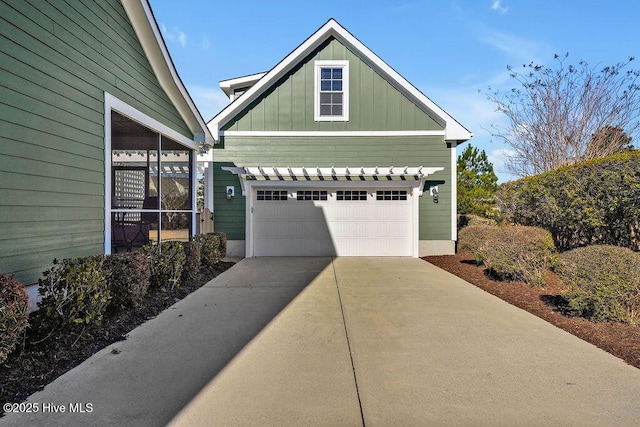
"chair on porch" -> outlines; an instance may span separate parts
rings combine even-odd
[[[149,238],[150,225],[142,221],[131,218],[134,215],[140,216],[140,213],[130,212],[121,212],[116,215],[112,228],[112,248],[114,253],[121,252],[123,248],[126,252],[130,252],[151,242]]]

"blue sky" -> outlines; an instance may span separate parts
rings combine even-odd
[[[356,37],[398,72],[476,135],[469,143],[486,151],[495,168],[501,182],[511,179],[502,166],[509,148],[492,139],[488,130],[492,124],[505,125],[504,120],[481,92],[488,88],[511,88],[514,83],[507,73],[506,65],[517,66],[533,61],[545,65],[553,65],[553,55],[569,52],[572,64],[584,59],[592,65],[610,65],[635,55],[639,60],[640,30],[637,21],[640,16],[640,4],[632,0],[597,1],[593,0],[428,0],[400,0],[394,1],[368,0],[347,0],[325,3],[302,0],[279,1],[237,0],[233,3],[205,0],[149,0],[177,70],[205,120],[209,120],[227,104],[227,98],[218,86],[218,81],[269,70],[330,18],[334,18]],[[640,68],[640,63],[634,63],[634,68]]]

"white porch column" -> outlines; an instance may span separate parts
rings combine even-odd
[[[204,207],[209,209],[212,213],[214,210],[213,183],[213,161],[204,163],[205,168],[204,179],[204,189],[203,187],[204,195]]]

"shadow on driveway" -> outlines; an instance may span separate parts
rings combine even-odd
[[[29,398],[27,402],[38,405],[38,413],[9,414],[0,420],[0,425],[46,426],[92,425],[165,425],[176,415],[253,339],[314,281],[321,272],[331,265],[331,258],[252,258],[243,260],[201,288],[129,334],[126,341],[114,343]],[[91,413],[69,413],[71,403],[91,404]],[[65,407],[65,413],[60,413],[60,407]]]

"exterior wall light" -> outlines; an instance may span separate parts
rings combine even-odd
[[[226,189],[226,198],[229,200],[233,199],[235,194],[235,191],[234,186],[227,186]]]
[[[433,199],[433,202],[437,204],[439,195],[438,188],[437,186],[433,186],[435,187],[430,187],[430,193]]]

